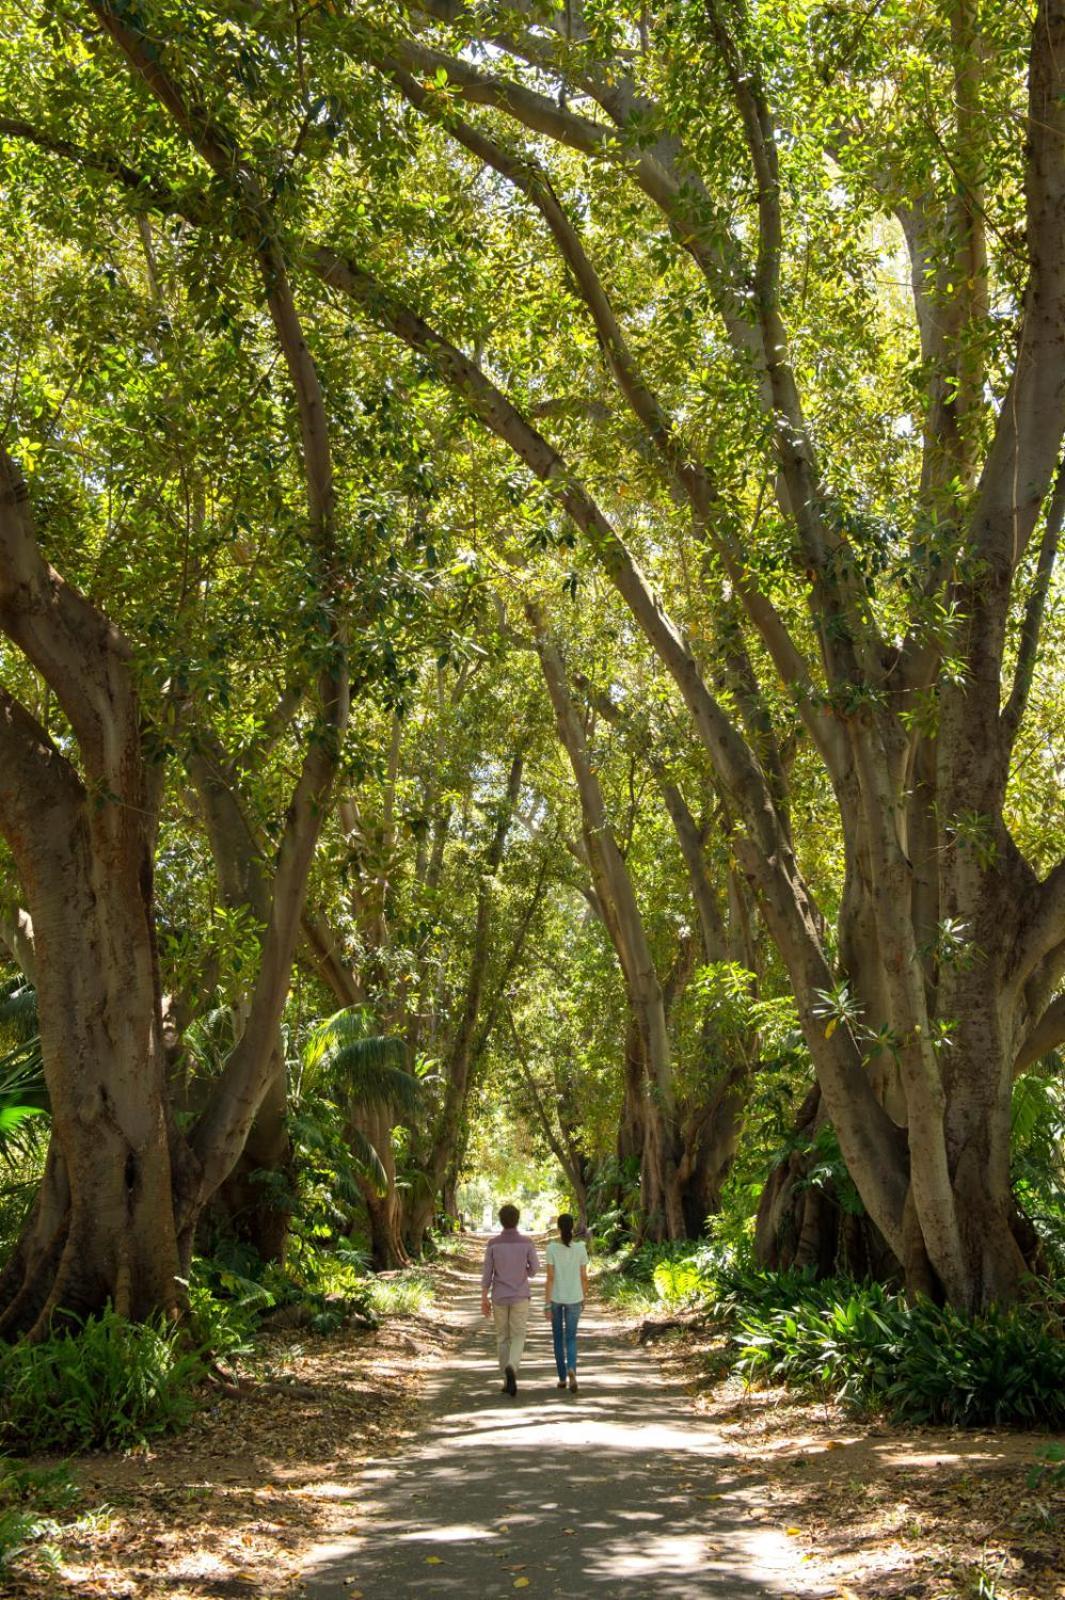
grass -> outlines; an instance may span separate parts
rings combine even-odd
[[[372,1309],[381,1317],[421,1314],[428,1311],[434,1301],[434,1292],[430,1274],[422,1267],[410,1267],[393,1276],[372,1278],[369,1283],[368,1296]]]

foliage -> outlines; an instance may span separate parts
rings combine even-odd
[[[677,1259],[663,1261],[654,1269],[653,1282],[657,1296],[671,1306],[679,1306],[705,1298],[709,1279],[695,1259],[682,1257]]]
[[[0,1162],[10,1168],[41,1153],[47,1126],[48,1103],[37,1025],[36,995],[33,987],[19,976],[0,982],[0,1044],[7,1042],[7,1048],[0,1048]]]
[[[524,598],[541,594],[573,676],[590,754],[670,1005],[670,1069],[692,1143],[728,1069],[743,1066],[742,1134],[723,1183],[686,1218],[694,1233],[713,1204],[713,1253],[637,1251],[603,1273],[604,1286],[684,1305],[713,1294],[722,1257],[750,1260],[755,1206],[776,1160],[802,1154],[804,1185],[853,1214],[863,1207],[832,1127],[792,1133],[820,1051],[855,1043],[854,1067],[891,1068],[914,1030],[882,1015],[840,952],[840,903],[859,883],[818,739],[854,744],[883,711],[880,672],[837,673],[830,659],[859,620],[857,650],[901,679],[910,644],[929,649],[916,687],[895,695],[908,733],[931,738],[965,673],[965,620],[936,574],[967,582],[963,529],[1013,360],[1023,251],[1022,110],[1029,20],[1022,8],[981,19],[979,105],[959,103],[950,30],[896,5],[857,29],[846,6],[753,8],[737,42],[779,135],[781,357],[803,398],[800,459],[817,463],[817,496],[787,490],[757,387],[758,198],[709,16],[738,8],[669,4],[646,26],[613,0],[543,11],[525,42],[521,7],[504,30],[491,4],[409,27],[406,8],[181,7],[145,0],[136,15],[192,103],[208,105],[279,242],[327,401],[354,700],[352,727],[312,874],[307,923],[365,1004],[345,1005],[305,950],[285,1009],[291,1162],[256,1174],[263,1195],[293,1215],[287,1263],[272,1268],[202,1230],[190,1291],[195,1339],[238,1356],[268,1310],[302,1301],[321,1327],[421,1290],[416,1279],[372,1281],[351,1245],[375,1199],[425,1197],[425,1172],[465,1016],[471,930],[494,913],[449,1175],[480,1213],[505,1191],[585,1204],[597,1245],[612,1251],[644,1223],[639,1154],[622,1156],[626,991],[590,882],[587,839],[522,621]],[[256,866],[274,861],[291,770],[314,733],[305,687],[322,656],[322,620],[303,543],[298,434],[249,239],[219,172],[209,184],[184,135],[79,8],[3,0],[3,216],[11,246],[0,299],[8,442],[27,476],[49,561],[102,605],[128,640],[161,794],[154,882],[162,985],[180,1025],[188,1120],[224,1070],[246,1014],[265,924],[223,878],[189,774],[200,740],[217,741]],[[760,771],[768,772],[826,972],[800,1006],[737,860],[751,827],[721,787],[668,670],[613,590],[600,550],[480,424],[430,349],[403,350],[380,316],[394,291],[486,370],[559,453],[553,483],[596,494],[616,553],[629,549]],[[1044,878],[1061,854],[1062,605],[1054,575],[1004,812],[929,805],[944,824],[926,859],[991,876],[1008,836]],[[48,1126],[33,989],[17,975],[0,992],[0,1253],[13,1242],[33,1194]],[[1065,1267],[1061,1064],[1051,1057],[1013,1088],[1013,1183],[1054,1267]],[[537,192],[568,214],[629,352],[618,357],[544,229]],[[965,917],[929,916],[918,951],[929,994],[983,960]],[[721,938],[698,941],[689,874],[662,800],[666,781],[690,804]],[[71,736],[50,686],[5,634],[0,681],[63,751]],[[461,86],[483,63],[559,99],[546,125]],[[987,228],[983,289],[957,272],[957,201],[973,174]],[[313,272],[313,238],[378,275],[383,291],[358,304]],[[591,161],[544,129],[598,117],[597,100],[633,118]],[[519,748],[525,763],[513,827],[496,870],[483,870],[509,760]],[[464,118],[543,182],[515,188],[454,138]],[[410,69],[414,100],[379,63],[428,42],[458,56],[462,71]],[[630,187],[641,150],[671,162],[679,212]],[[1034,546],[1001,629],[1012,665],[1031,613]],[[805,557],[798,508],[818,513],[839,568],[818,576]],[[934,1059],[964,1062],[943,1003],[930,1013]],[[956,412],[965,461],[936,461],[938,417]],[[3,853],[0,892],[20,904],[27,888]],[[685,485],[704,480],[714,515],[685,502]],[[293,684],[305,698],[287,723],[273,715]],[[635,393],[660,417],[649,430],[626,407]],[[928,350],[921,335],[940,326],[949,349]],[[911,260],[901,218],[921,236]]]
[[[1065,1378],[1065,1326],[1059,1313],[1024,1304],[971,1317],[922,1299],[913,1305],[880,1285],[828,1279],[816,1284],[805,1274],[748,1273],[722,1277],[714,1313],[731,1328],[737,1368],[749,1382],[780,1381],[865,1409],[885,1410],[900,1420],[971,1426],[1010,1424],[1059,1426],[1065,1418],[1061,1384]]]
[[[597,1291],[604,1299],[630,1312],[649,1310],[657,1304],[675,1308],[707,1301],[713,1293],[715,1249],[711,1246],[694,1249],[691,1245],[646,1243],[636,1246],[624,1246],[598,1264],[596,1276]]]
[[[1048,1269],[1065,1277],[1065,1067],[1057,1051],[1049,1055],[1041,1071],[1022,1074],[1015,1081],[1012,1094],[1011,1161],[1014,1187],[1019,1206],[1035,1226],[1047,1256]]]
[[[252,1355],[265,1318],[276,1309],[302,1307],[307,1325],[317,1333],[329,1333],[353,1316],[365,1322],[376,1322],[377,1313],[373,1300],[373,1282],[362,1253],[342,1245],[331,1248],[295,1233],[291,1238],[284,1263],[264,1263],[252,1246],[232,1240],[219,1241],[219,1254],[196,1260],[190,1296],[197,1335],[220,1353],[238,1357]]]
[[[307,1086],[328,1082],[349,1092],[354,1097],[372,1098],[395,1103],[410,1117],[419,1110],[419,1080],[405,1069],[405,1047],[402,1038],[380,1035],[372,1031],[373,1020],[368,1008],[357,1007],[342,1010],[325,1019],[311,1030],[303,1052],[304,1082]]]
[[[423,1313],[431,1306],[433,1298],[432,1280],[425,1271],[415,1268],[392,1274],[387,1277],[375,1276],[370,1279],[368,1285],[368,1300],[374,1311],[381,1316],[400,1316]]]
[[[731,1289],[729,1314],[739,1355],[735,1366],[750,1382],[781,1381],[864,1409],[885,1410],[900,1421],[968,1426],[1009,1425],[1061,1427],[1065,1422],[1065,1325],[1061,1317],[1021,1304],[1003,1309],[994,1307],[975,1317],[922,1300],[912,1306],[879,1286],[837,1282],[790,1284],[791,1305],[779,1307],[780,1284],[772,1285],[765,1304],[745,1297],[758,1294],[758,1280],[749,1278]]]
[[[79,1499],[79,1491],[64,1464],[42,1468],[30,1468],[0,1456],[0,1578],[8,1565],[17,1557],[25,1558],[31,1548],[34,1565],[54,1566],[54,1548],[47,1542],[59,1527],[55,1515],[69,1509]]]
[[[0,1443],[7,1449],[29,1452],[126,1448],[185,1424],[196,1405],[195,1389],[204,1372],[203,1356],[189,1345],[181,1328],[160,1320],[133,1325],[109,1308],[76,1327],[56,1331],[38,1343],[22,1341],[0,1352]]]
[[[913,1304],[880,1284],[833,1278],[817,1282],[802,1272],[771,1273],[739,1268],[712,1245],[688,1253],[669,1246],[644,1247],[615,1257],[600,1280],[604,1296],[632,1310],[647,1311],[654,1301],[671,1309],[696,1309],[728,1335],[731,1367],[751,1385],[779,1383],[868,1412],[885,1412],[900,1421],[970,1427],[1007,1425],[1056,1429],[1065,1426],[1065,1315],[1059,1295],[1042,1304],[1034,1299],[971,1317],[923,1299]]]

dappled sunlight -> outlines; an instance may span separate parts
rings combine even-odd
[[[585,1316],[581,1331],[580,1393],[558,1393],[547,1326],[534,1312],[516,1398],[499,1394],[492,1332],[476,1312],[477,1278],[451,1273],[451,1309],[464,1317],[465,1337],[445,1368],[427,1374],[424,1430],[417,1443],[395,1459],[374,1461],[363,1475],[361,1505],[349,1539],[321,1548],[304,1576],[312,1600],[338,1599],[355,1588],[369,1600],[405,1593],[491,1595],[528,1587],[531,1594],[583,1592],[630,1597],[728,1596],[732,1600],[825,1593],[811,1582],[805,1584],[787,1531],[764,1523],[757,1506],[757,1478],[737,1473],[719,1430],[699,1422],[680,1383],[672,1382],[601,1313]]]

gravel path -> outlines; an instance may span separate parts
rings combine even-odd
[[[441,1276],[439,1306],[459,1334],[454,1350],[426,1379],[422,1429],[397,1455],[369,1463],[356,1492],[349,1534],[315,1551],[302,1576],[310,1600],[391,1600],[404,1596],[588,1595],[619,1600],[813,1596],[827,1592],[808,1581],[787,1532],[763,1520],[757,1479],[737,1473],[721,1434],[700,1419],[682,1389],[666,1380],[653,1356],[631,1344],[631,1335],[594,1303],[582,1318],[578,1396],[557,1392],[549,1329],[540,1306],[541,1281],[535,1284],[530,1333],[515,1399],[499,1393],[492,1328],[478,1314],[480,1245],[476,1243]]]

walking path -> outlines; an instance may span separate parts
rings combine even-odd
[[[758,1480],[738,1474],[720,1433],[700,1419],[681,1388],[665,1379],[652,1355],[634,1346],[621,1325],[593,1303],[581,1322],[579,1395],[558,1392],[549,1329],[541,1309],[542,1279],[534,1285],[533,1315],[516,1398],[502,1395],[495,1365],[494,1329],[479,1315],[479,1244],[475,1244],[440,1275],[440,1309],[459,1333],[455,1348],[425,1384],[423,1428],[398,1455],[369,1462],[357,1491],[350,1534],[318,1549],[302,1575],[310,1600],[393,1600],[408,1595],[428,1596],[583,1595],[630,1600],[812,1596],[826,1591],[807,1582],[785,1530],[760,1522]]]

